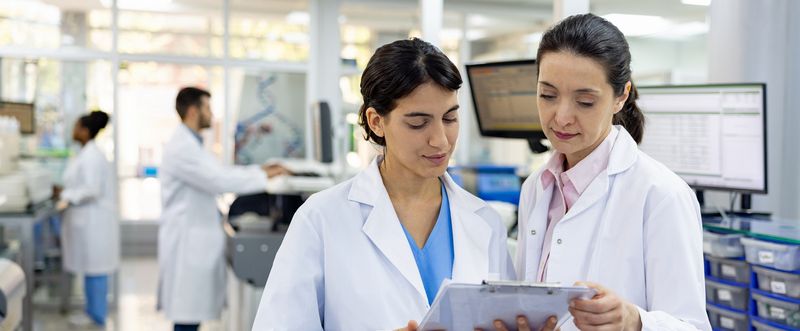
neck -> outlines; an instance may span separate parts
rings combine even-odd
[[[83,147],[91,141],[90,139],[81,139],[77,141],[80,143],[81,147]]]
[[[385,187],[391,200],[417,200],[430,200],[439,197],[441,188],[440,183],[438,178],[426,178],[418,176],[402,166],[385,159],[379,164],[379,170]]]
[[[187,119],[183,121],[183,124],[196,133],[198,133],[199,134],[201,129],[198,121],[187,118]]]

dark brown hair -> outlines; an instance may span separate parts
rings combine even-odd
[[[180,90],[176,98],[176,109],[181,119],[185,119],[184,118],[189,107],[194,106],[201,106],[202,97],[211,97],[211,94],[207,91],[199,88],[193,87],[185,87]]]
[[[417,38],[406,40],[400,40],[384,45],[377,49],[369,61],[362,75],[360,86],[360,91],[363,97],[363,103],[359,111],[359,123],[366,132],[365,139],[370,140],[379,145],[385,146],[385,139],[375,134],[368,125],[367,108],[372,107],[382,116],[386,116],[397,106],[396,101],[408,95],[420,85],[431,82],[445,89],[452,91],[458,90],[463,82],[456,66],[437,48],[429,43]]]

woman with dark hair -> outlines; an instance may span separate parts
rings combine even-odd
[[[593,299],[572,301],[570,309],[573,319],[561,329],[601,330],[711,330],[705,310],[702,234],[699,206],[693,191],[677,175],[638,149],[644,130],[644,116],[636,104],[636,89],[631,79],[631,57],[625,37],[612,23],[592,14],[570,16],[549,29],[543,36],[537,53],[538,69],[538,108],[543,131],[556,151],[549,163],[523,183],[520,203],[517,263],[519,279],[544,282],[579,283],[594,288],[598,293]]]
[[[83,326],[104,326],[107,312],[108,276],[117,270],[119,262],[119,231],[117,215],[117,204],[112,167],[94,141],[95,137],[109,123],[109,116],[101,111],[94,111],[79,118],[75,124],[72,138],[82,146],[78,155],[70,161],[65,171],[63,179],[64,186],[57,208],[63,211],[64,224],[61,233],[64,269],[70,273],[83,275],[86,300],[85,313],[74,314],[69,318],[72,324]]]
[[[513,268],[506,247],[506,232],[498,215],[486,203],[457,186],[446,172],[449,159],[455,147],[459,127],[457,93],[462,83],[458,70],[442,52],[427,42],[415,38],[394,42],[380,47],[371,58],[362,76],[361,87],[364,103],[360,110],[360,121],[368,139],[380,147],[382,154],[363,171],[350,180],[311,196],[296,213],[275,259],[252,330],[383,330],[415,325],[411,320],[420,320],[429,308],[444,278],[460,282],[478,283],[487,279],[508,279],[513,277]]]

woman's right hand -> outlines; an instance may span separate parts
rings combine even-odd
[[[538,331],[557,331],[560,329],[556,329],[557,319],[555,316],[552,316],[547,319],[545,323]],[[517,316],[517,331],[533,331],[529,324],[526,316]],[[499,320],[494,320],[494,326],[496,331],[509,331],[503,321]],[[484,330],[476,328],[475,331],[482,331]]]

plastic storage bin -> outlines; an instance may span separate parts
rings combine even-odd
[[[710,305],[707,305],[706,309],[707,309],[709,319],[712,326],[715,330],[746,331],[750,331],[750,325],[748,316],[746,314],[732,311]]]
[[[781,244],[743,237],[741,241],[744,246],[746,260],[751,263],[771,267],[777,269],[791,271],[800,269],[800,246],[796,245]]]
[[[742,235],[738,234],[720,234],[707,231],[703,231],[703,252],[711,256],[727,258],[738,257],[744,256],[744,251],[741,241]]]
[[[707,301],[725,307],[743,311],[747,310],[750,299],[749,292],[749,288],[732,286],[709,280],[706,280],[706,297]]]
[[[710,274],[715,278],[721,279],[744,284],[750,284],[750,265],[745,260],[734,260],[710,256],[706,256],[706,260],[709,262]]]
[[[800,274],[793,274],[769,269],[757,266],[753,266],[753,271],[755,272],[758,285],[758,288],[764,291],[786,296],[800,299]]]
[[[775,322],[794,328],[800,328],[800,304],[780,300],[755,293],[753,293],[751,297],[755,300],[757,307],[757,316]]]
[[[787,329],[782,329],[774,327],[758,321],[752,319],[751,323],[755,330],[756,331],[784,331]]]

